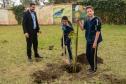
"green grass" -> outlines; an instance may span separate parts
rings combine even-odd
[[[59,25],[56,25],[52,26],[41,26],[41,30],[42,32],[39,36],[39,53],[45,58],[40,62],[33,62],[33,64],[29,64],[29,62],[27,62],[26,51],[26,44],[25,40],[21,26],[0,26],[0,84],[32,84],[32,80],[30,76],[31,73],[38,70],[43,69],[47,66],[44,66],[48,63],[57,63],[57,64],[61,62],[60,57],[61,51],[60,44],[60,40],[62,33],[60,28]],[[110,71],[121,79],[125,79],[126,77],[126,25],[103,25],[102,31],[104,40],[101,45],[100,43],[99,50],[99,57],[103,59],[104,63],[104,64],[99,65],[99,68],[104,69],[109,69]],[[79,47],[78,54],[85,53],[85,43],[84,32],[80,31],[79,32]],[[63,84],[65,83],[62,83],[63,79],[66,81],[65,84],[86,84],[88,83],[85,83],[85,80],[76,80],[72,81],[66,80],[64,79],[67,78],[67,75],[63,75],[65,76],[61,77],[61,80],[57,80],[57,83],[54,84]],[[55,45],[54,50],[50,51],[48,50],[48,46],[50,46],[51,45]],[[105,82],[99,83],[100,82],[96,80],[99,78],[95,77],[98,78],[94,81],[98,82],[95,84],[106,84]]]

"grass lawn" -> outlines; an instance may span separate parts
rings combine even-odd
[[[0,26],[0,84],[35,84],[34,79],[34,78],[30,75],[39,70],[43,70],[47,68],[47,64],[54,64],[58,66],[64,63],[62,62],[60,54],[62,50],[60,47],[60,40],[62,33],[58,24],[53,26],[41,26],[41,30],[42,32],[39,36],[39,52],[44,58],[39,62],[33,62],[32,64],[27,61],[26,52],[26,44],[24,36],[22,30],[21,26]],[[95,75],[87,76],[82,70],[80,73],[74,74],[70,74],[66,72],[62,73],[62,75],[52,82],[48,83],[49,84],[126,84],[126,25],[103,25],[102,32],[104,41],[100,44],[99,49],[98,55],[103,61],[103,63],[98,65],[99,70],[98,71]],[[84,32],[83,32],[79,30],[79,40],[78,55],[85,53],[85,43]],[[84,64],[82,65],[83,70],[87,70],[86,69],[88,65]],[[50,45],[54,45],[54,49],[50,50],[48,49]]]

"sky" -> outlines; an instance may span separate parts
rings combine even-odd
[[[14,2],[14,5],[20,5],[21,4],[20,0],[10,0]],[[0,0],[0,3],[3,3],[3,0]]]
[[[14,5],[20,5],[21,4],[20,0],[12,0],[14,3]]]
[[[15,5],[20,5],[21,4],[20,0],[11,0],[15,2]],[[39,0],[42,1],[47,2],[47,4],[49,0]],[[40,2],[41,5],[44,5],[43,2]],[[36,0],[31,0],[34,1]]]

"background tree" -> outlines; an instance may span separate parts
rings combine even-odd
[[[100,16],[103,22],[103,23],[116,24],[126,24],[126,0],[125,1],[123,0],[103,0],[105,1],[101,0],[85,0],[83,3],[83,5],[87,6],[88,5],[92,5],[95,9],[96,13],[95,11],[96,15]]]
[[[34,1],[35,0],[21,0],[22,5],[26,7],[26,6],[30,5],[28,4]]]
[[[3,8],[6,8],[10,7],[11,3],[11,0],[2,0],[3,4]]]
[[[23,17],[23,13],[25,9],[26,8],[22,5],[18,5],[20,6],[16,6],[12,7],[12,10],[15,15],[16,21],[17,19],[18,24],[21,24],[22,22]]]

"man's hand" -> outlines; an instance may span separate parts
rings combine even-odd
[[[97,46],[97,42],[94,42],[93,44],[93,48],[96,48]]]
[[[66,26],[70,26],[71,25],[67,22]]]
[[[41,34],[42,32],[41,31],[37,32]]]
[[[43,33],[40,31],[36,33],[38,34],[37,35],[39,36],[39,34]]]
[[[25,37],[28,38],[29,38],[29,34],[27,33],[25,33]]]

